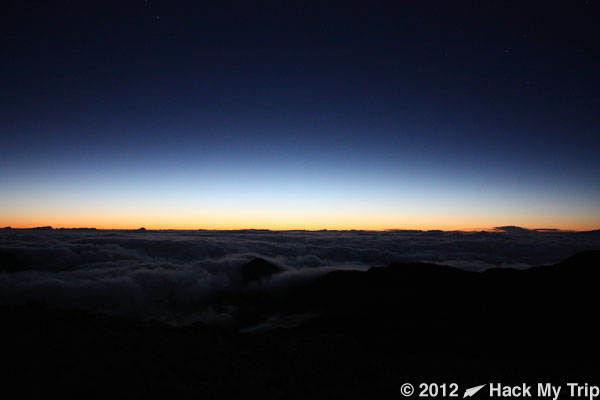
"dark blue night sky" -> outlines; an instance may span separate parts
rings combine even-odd
[[[69,226],[182,228],[361,229],[411,228],[474,229],[514,224],[531,228],[591,229],[600,227],[599,41],[598,2],[573,1],[551,6],[546,2],[429,2],[297,3],[179,2],[149,1],[52,3],[21,2],[11,6],[2,24],[2,102],[0,112],[0,224],[22,227],[42,225]]]

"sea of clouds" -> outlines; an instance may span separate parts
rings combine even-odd
[[[59,307],[89,309],[108,313],[148,319],[156,319],[175,324],[185,324],[197,321],[228,322],[235,311],[230,306],[214,303],[214,298],[225,292],[245,290],[240,274],[240,267],[255,257],[262,257],[282,267],[285,271],[264,283],[265,287],[284,287],[302,279],[309,279],[335,269],[364,269],[400,261],[426,261],[474,270],[496,267],[526,268],[535,265],[555,263],[580,251],[600,248],[599,232],[585,233],[550,231],[530,231],[513,227],[505,227],[494,232],[393,231],[382,232],[362,231],[133,231],[86,230],[30,230],[0,229],[0,304],[20,304],[33,303]]]

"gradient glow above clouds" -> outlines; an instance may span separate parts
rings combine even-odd
[[[2,226],[25,227],[45,225],[72,227],[91,226],[102,228],[133,228],[144,226],[148,228],[213,229],[259,228],[280,229],[477,229],[507,225],[518,225],[532,228],[593,229],[600,225],[598,214],[599,188],[561,177],[558,170],[555,177],[527,175],[520,171],[486,169],[485,163],[468,171],[452,160],[452,156],[432,162],[433,156],[425,154],[406,154],[399,149],[397,159],[380,159],[377,152],[352,154],[345,158],[341,155],[317,155],[298,146],[297,153],[285,154],[285,149],[272,147],[253,151],[250,155],[223,151],[212,153],[205,149],[196,155],[183,145],[180,154],[168,154],[163,158],[159,150],[124,154],[119,158],[107,154],[90,160],[56,159],[52,157],[3,175],[4,194],[0,200],[0,219]]]
[[[327,3],[297,10],[290,6],[268,9],[191,4],[180,9],[165,3],[153,2],[120,6],[121,13],[107,15],[103,5],[38,5],[16,11],[3,27],[2,53],[8,55],[1,84],[6,95],[0,99],[0,226],[27,227],[50,225],[57,227],[227,229],[244,228],[295,229],[480,229],[506,225],[583,230],[600,228],[600,187],[599,126],[597,22],[583,3],[560,9],[522,6],[518,13],[492,4],[459,7],[442,2],[385,9],[346,5],[343,10]]]

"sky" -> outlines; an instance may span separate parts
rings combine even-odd
[[[597,1],[573,1],[550,5],[546,2],[308,2],[192,2],[143,0],[115,2],[11,2],[0,29],[3,59],[0,104],[0,226],[25,227],[43,226],[70,227],[180,229],[481,229],[507,225],[575,230],[600,229],[599,85],[600,53]]]

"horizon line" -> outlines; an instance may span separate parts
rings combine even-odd
[[[600,229],[585,229],[581,230],[573,229],[547,228],[530,228],[514,225],[507,225],[496,227],[468,228],[446,229],[427,229],[405,228],[362,229],[355,228],[345,229],[326,228],[316,229],[297,228],[283,229],[257,228],[236,228],[232,229],[214,228],[147,228],[143,226],[132,228],[105,228],[87,227],[83,226],[71,227],[55,227],[48,225],[41,225],[39,226],[21,227],[5,226],[0,228],[0,230],[81,230],[116,231],[260,231],[283,232],[299,231],[310,232],[335,231],[342,232],[360,231],[369,232],[417,231],[424,232],[440,231],[443,232],[493,232],[502,233],[509,229],[521,229],[525,231],[540,232],[563,232],[567,233],[588,232]]]

